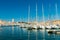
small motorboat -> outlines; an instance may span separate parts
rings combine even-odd
[[[49,30],[48,33],[51,34],[56,34],[56,31],[54,30]]]
[[[56,30],[49,30],[48,33],[51,34],[60,34],[60,31]]]

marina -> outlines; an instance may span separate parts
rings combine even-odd
[[[59,7],[60,1],[58,0],[12,0],[14,1],[10,0],[6,1],[8,0],[5,1],[7,2],[3,1],[0,3],[2,4],[0,8],[1,9],[0,12],[1,13],[0,18],[0,40],[60,40],[60,17],[59,19],[60,15],[59,17],[60,13],[60,5]],[[6,5],[6,10],[5,8]]]
[[[32,40],[37,40],[35,39],[40,40],[49,40],[47,39],[52,40],[54,39],[57,40],[55,39],[59,40],[60,39],[59,35],[60,37],[60,31],[58,31],[56,30],[60,30],[60,29],[55,30],[57,29],[54,29],[55,31],[52,30],[51,32],[51,30],[47,31],[46,29],[44,33],[44,30],[35,30],[37,29],[33,30],[27,30],[27,28],[20,28],[19,26],[13,27],[9,26],[11,27],[0,27],[1,28],[0,31],[0,40],[8,40],[6,39],[15,40],[29,40],[27,39]],[[48,32],[50,31],[50,33]],[[53,32],[53,33],[52,34],[52,32]],[[56,32],[56,33],[55,34],[55,32]],[[37,33],[37,34],[36,35],[36,33]],[[44,35],[43,36],[43,34],[44,34]],[[36,37],[37,37],[37,38],[36,39]]]

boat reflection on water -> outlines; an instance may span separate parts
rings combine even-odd
[[[9,26],[5,27],[0,27],[1,28],[0,31],[1,31],[0,34],[0,40],[51,40],[55,39],[59,40],[60,38],[60,31],[56,31],[56,30],[60,30],[60,29],[56,29],[55,31],[57,33],[54,33],[54,31],[52,31],[55,29],[51,30],[52,29],[48,29],[46,30],[45,28],[45,32],[43,29],[37,30],[35,29],[29,30],[26,28],[22,28],[19,26],[15,26],[17,27],[12,26],[8,27]]]

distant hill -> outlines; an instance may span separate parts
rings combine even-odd
[[[42,25],[51,25],[49,24],[54,25],[60,25],[60,20],[55,20],[51,21],[48,21],[44,23],[44,22],[39,23]]]

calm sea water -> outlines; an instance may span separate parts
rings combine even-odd
[[[60,40],[60,34],[48,34],[47,30],[43,31],[45,30],[28,30],[25,28],[21,28],[18,26],[13,27],[9,26],[10,27],[6,26],[8,27],[0,27],[0,40]]]

